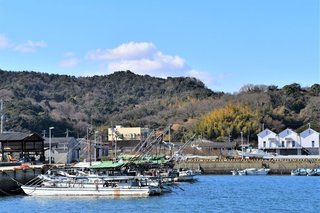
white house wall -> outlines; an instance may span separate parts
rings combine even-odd
[[[278,141],[276,140],[277,136],[275,133],[268,129],[265,129],[265,130],[260,133],[259,132],[258,139],[258,148],[260,149],[264,149],[273,148],[277,147]],[[264,147],[264,142],[266,142],[265,145]]]
[[[299,135],[295,132],[290,129],[286,129],[280,133],[279,134],[280,147],[282,147],[282,142],[284,142],[284,148],[294,148],[301,147],[301,143],[299,139]],[[293,143],[294,141],[294,145],[293,147]]]
[[[319,134],[315,133],[312,134],[308,136],[309,137],[303,138],[301,136],[301,141],[302,147],[310,148],[313,147],[312,145],[312,141],[314,141],[314,148],[315,147],[319,147]]]

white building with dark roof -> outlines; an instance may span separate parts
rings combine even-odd
[[[266,129],[264,130],[258,134],[258,148],[261,149],[269,149],[276,148],[280,146],[279,138],[277,134],[272,131],[268,129]]]
[[[304,131],[300,133],[301,145],[303,147],[309,150],[310,154],[318,153],[319,154],[320,147],[319,138],[319,133],[314,130],[310,128],[309,128]]]
[[[264,130],[258,134],[258,148],[269,152],[273,152],[282,155],[320,155],[319,133],[313,129],[309,128],[299,134],[288,128],[277,134],[268,129]]]
[[[279,139],[281,144],[281,148],[292,148],[301,147],[301,143],[300,142],[298,133],[288,128],[279,133]]]

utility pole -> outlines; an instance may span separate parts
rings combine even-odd
[[[90,138],[89,143],[89,158],[90,166],[92,166],[92,158],[91,154],[92,148],[92,142]]]
[[[89,142],[89,127],[87,127],[87,138],[86,136],[87,141],[86,139],[87,151],[88,153],[87,154],[89,155],[87,156],[89,160],[90,159],[90,155]]]
[[[91,125],[91,127],[87,127],[87,144],[88,152],[89,164],[91,167],[92,163],[92,142],[90,138],[91,135],[93,130],[92,127]]]
[[[49,164],[50,166],[52,161],[51,159],[51,155],[52,153],[51,154],[52,150],[52,137],[51,132],[53,128],[54,130],[54,127],[49,127]]]
[[[168,134],[169,134],[169,145],[171,141],[171,124],[168,126],[170,126]]]
[[[97,146],[98,148],[97,143],[97,133],[99,133],[99,131],[95,131],[94,136],[94,159],[96,163],[97,159]]]
[[[1,122],[0,133],[3,133],[3,122],[4,118],[3,105],[3,100],[1,99],[0,114],[1,118]]]

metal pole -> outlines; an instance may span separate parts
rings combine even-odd
[[[114,153],[115,157],[115,161],[117,157],[117,137],[116,135],[115,144],[115,155]]]
[[[92,166],[92,161],[91,150],[92,142],[93,141],[89,140],[89,158],[90,166]]]
[[[243,132],[241,132],[241,144],[242,148],[241,146],[242,153],[242,157],[241,157],[243,160],[243,151],[244,153],[243,146]]]
[[[90,155],[89,151],[90,153],[89,145],[89,140],[88,142],[89,138],[89,129],[87,126],[87,136],[86,140],[87,152],[87,160],[88,160],[91,158],[89,157]]]
[[[51,134],[51,130],[55,128],[53,127],[49,127],[49,164],[51,164],[51,159],[52,147],[51,142],[52,144],[51,140],[51,136],[52,138]]]
[[[95,131],[95,136],[94,134],[95,139],[94,146],[94,159],[96,163],[97,160],[97,138],[96,134],[100,132],[99,131]]]
[[[170,124],[169,131],[169,145],[171,141],[171,126]]]
[[[0,113],[1,119],[1,126],[0,133],[3,133],[3,122],[4,118],[3,109],[3,100],[1,99]]]

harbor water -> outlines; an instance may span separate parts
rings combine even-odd
[[[198,177],[198,181],[194,183],[183,183],[174,188],[173,192],[158,196],[143,198],[114,198],[92,197],[48,197],[16,196],[0,197],[0,212],[13,212],[17,213],[22,212],[40,212],[49,213],[66,212],[70,213],[75,212],[115,212],[119,213],[124,212],[128,213],[139,212],[209,212],[312,212],[320,212],[320,177],[312,176],[233,176],[229,175],[221,176],[205,175]]]

